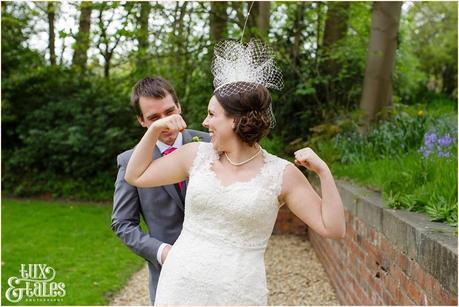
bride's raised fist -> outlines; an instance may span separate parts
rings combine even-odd
[[[301,165],[312,171],[313,171],[318,174],[324,170],[325,170],[329,167],[328,166],[311,148],[307,147],[297,151],[294,153],[295,159],[295,164],[300,165]]]
[[[160,132],[167,131],[183,131],[187,126],[180,114],[174,114],[160,119],[154,122],[150,127],[152,129],[156,130]]]

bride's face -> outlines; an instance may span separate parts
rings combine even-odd
[[[233,130],[234,126],[234,120],[231,118],[226,116],[223,108],[214,95],[209,102],[208,108],[208,112],[207,116],[203,122],[202,125],[209,130],[209,133],[211,137],[211,142],[214,148],[218,151],[224,151],[226,142],[231,138],[235,137],[235,134]]]

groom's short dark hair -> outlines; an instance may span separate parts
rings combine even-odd
[[[141,96],[145,97],[164,98],[169,94],[170,94],[175,104],[178,106],[179,102],[174,89],[169,82],[161,77],[157,76],[147,77],[137,82],[133,88],[131,94],[131,104],[137,116],[143,117],[139,102]]]

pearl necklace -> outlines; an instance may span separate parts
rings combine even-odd
[[[259,148],[257,152],[250,158],[242,162],[236,163],[231,160],[228,156],[226,152],[224,153],[228,161],[234,166],[239,166],[247,163],[254,159],[261,151],[261,146],[259,146]]]

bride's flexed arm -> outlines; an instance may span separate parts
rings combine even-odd
[[[327,238],[338,239],[344,238],[346,230],[344,211],[343,204],[332,175],[326,163],[319,158],[310,148],[305,148],[295,153],[295,162],[315,172],[319,176],[321,185],[322,198],[316,193],[307,179],[298,168],[292,165],[287,166],[285,171],[281,195],[283,199],[293,213],[312,229],[320,235]]]
[[[152,155],[155,145],[161,132],[166,131],[181,131],[186,128],[186,124],[180,115],[176,114],[166,117],[152,123],[136,147],[129,161],[126,169],[125,180],[130,184],[139,187],[152,187],[170,184],[185,180],[188,175],[188,170],[196,154],[198,143],[193,143],[187,144],[176,150],[170,154],[159,159],[153,160]]]

